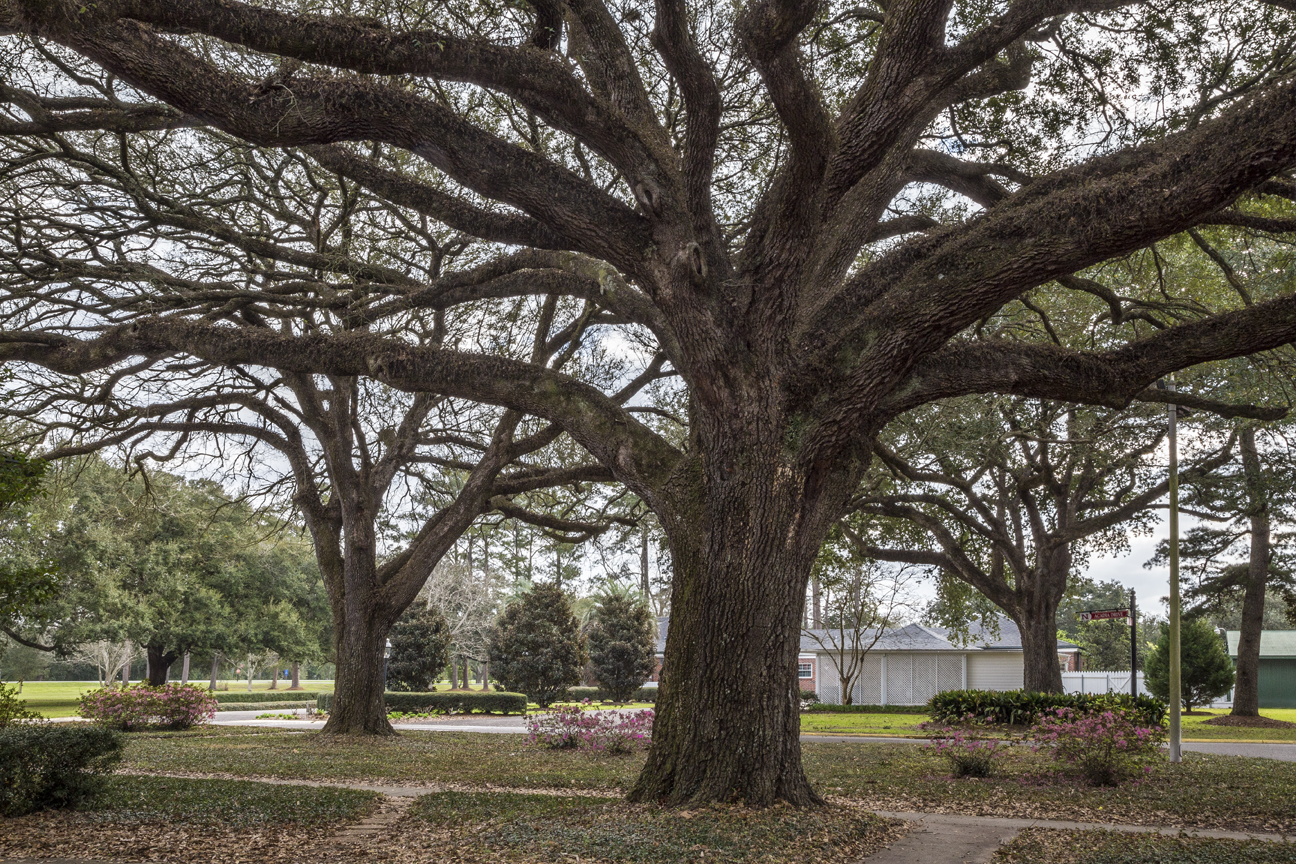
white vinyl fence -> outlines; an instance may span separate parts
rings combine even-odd
[[[1130,673],[1126,671],[1082,671],[1082,672],[1062,672],[1063,690],[1068,693],[1100,694],[1111,693],[1128,693],[1130,689]],[[1228,693],[1225,698],[1212,703],[1210,707],[1229,707],[1232,703],[1232,694]],[[1144,673],[1138,672],[1138,694],[1148,695],[1144,681]]]

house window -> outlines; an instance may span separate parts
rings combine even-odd
[[[799,662],[798,667],[798,677],[801,679],[809,679],[814,677],[813,664],[810,662]]]

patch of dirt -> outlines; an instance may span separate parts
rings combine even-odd
[[[1296,723],[1259,716],[1254,717],[1226,715],[1220,715],[1209,720],[1203,721],[1203,725],[1231,727],[1262,728],[1291,728],[1296,727]]]

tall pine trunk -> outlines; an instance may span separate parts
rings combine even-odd
[[[291,683],[289,689],[292,690],[301,690],[302,688],[300,682],[300,661],[293,661],[291,665]]]
[[[1250,519],[1250,553],[1242,609],[1242,616],[1236,667],[1236,678],[1231,715],[1236,716],[1259,716],[1258,676],[1261,638],[1271,550],[1270,522],[1259,457],[1253,427],[1243,428],[1240,440]]]

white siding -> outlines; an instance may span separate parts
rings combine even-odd
[[[967,683],[968,689],[1003,691],[1021,689],[1024,685],[1024,655],[1019,652],[985,652],[968,654]]]

